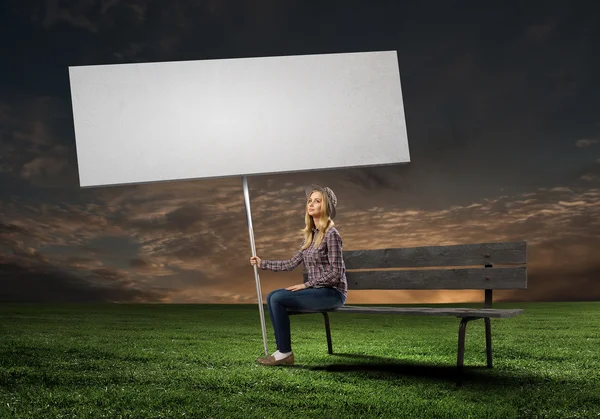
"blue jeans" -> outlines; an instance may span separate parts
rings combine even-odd
[[[286,309],[295,310],[305,309],[312,310],[323,310],[341,307],[345,301],[344,296],[335,288],[309,288],[296,291],[289,291],[282,288],[273,291],[268,295],[266,300],[271,320],[274,330],[277,348],[281,352],[291,352],[291,346],[290,321]]]

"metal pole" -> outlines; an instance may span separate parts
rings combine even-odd
[[[258,301],[262,332],[264,346],[265,356],[268,356],[267,340],[266,333],[265,320],[261,289],[258,269],[258,265],[253,265],[255,277]],[[247,217],[251,247],[252,252],[252,256],[256,256],[256,249],[255,244],[252,224],[250,202],[248,188],[247,177],[242,175],[242,181]]]

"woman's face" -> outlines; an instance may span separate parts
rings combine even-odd
[[[319,218],[321,211],[322,204],[323,198],[321,192],[315,191],[310,196],[307,203],[309,216],[310,214],[314,218]]]

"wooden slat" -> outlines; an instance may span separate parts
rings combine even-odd
[[[348,289],[353,290],[382,289],[396,290],[417,289],[422,290],[445,289],[449,290],[466,289],[527,289],[527,275],[525,267],[516,267],[514,268],[470,268],[392,271],[378,271],[346,272]]]
[[[520,314],[525,310],[519,309],[481,309],[459,308],[442,308],[420,307],[374,307],[352,306],[344,306],[338,309],[326,310],[329,312],[358,313],[369,314],[403,314],[414,315],[437,316],[474,317],[509,318]],[[307,310],[302,311],[289,311],[289,314],[301,314],[314,313],[317,311]]]
[[[486,289],[490,290],[497,289],[527,289],[527,267],[516,267],[514,268],[468,268],[446,269],[416,270],[404,270],[345,272],[349,290],[436,290],[445,289],[449,290]],[[303,273],[304,281],[307,281],[307,273]]]
[[[408,248],[397,248],[366,250],[344,250],[343,257],[347,269],[396,268],[450,266],[499,265],[526,264],[526,241],[519,242],[486,243],[442,246],[431,246]]]

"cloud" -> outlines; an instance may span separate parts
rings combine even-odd
[[[119,0],[102,0],[101,11],[102,14],[106,13],[109,9],[116,5],[121,1]]]
[[[73,179],[72,178],[68,160],[66,157],[58,157],[36,157],[32,160],[24,164],[21,170],[20,174],[23,179],[30,181],[33,185],[40,186],[46,186],[63,185]]]
[[[256,294],[252,271],[247,262],[250,252],[248,232],[240,179],[217,179],[90,189],[81,192],[81,203],[59,202],[37,206],[22,202],[0,202],[0,213],[12,222],[0,223],[0,237],[12,251],[7,261],[30,267],[43,260],[90,282],[106,286],[112,282],[160,295],[163,301],[207,301],[213,297],[219,300],[252,301]],[[270,259],[289,259],[301,244],[300,230],[303,226],[304,195],[302,186],[310,181],[332,185],[339,199],[337,223],[346,250],[502,241],[527,240],[531,250],[530,272],[534,278],[558,265],[557,255],[538,258],[533,255],[559,241],[567,249],[573,248],[577,239],[586,250],[600,246],[591,238],[600,234],[600,189],[567,186],[534,189],[521,193],[472,199],[461,204],[431,205],[426,195],[410,189],[397,191],[382,167],[373,179],[370,172],[364,175],[365,183],[356,182],[357,172],[329,173],[326,178],[318,174],[267,176],[252,178],[250,188],[255,239],[259,256]],[[430,299],[437,301],[479,300],[480,293],[398,291],[391,294],[374,291],[362,292],[351,293],[353,301],[409,302]],[[301,281],[301,271],[286,274],[261,271],[264,290]],[[592,260],[579,259],[573,254],[564,268],[565,277],[582,266],[593,270]],[[545,284],[533,282],[528,294],[533,298],[542,295]],[[388,168],[391,177],[397,176],[396,168]]]
[[[34,186],[41,187],[61,187],[70,186],[78,183],[78,178],[75,151],[71,143],[72,136],[69,122],[71,113],[65,101],[54,97],[30,97],[0,104],[0,152],[1,172],[10,176],[17,176]]]
[[[0,301],[7,302],[54,303],[62,303],[75,302],[79,303],[96,302],[162,302],[160,296],[150,292],[146,292],[133,288],[127,288],[116,286],[108,287],[96,286],[73,275],[46,267],[28,268],[12,263],[0,263]]]
[[[85,270],[90,271],[94,269],[98,269],[103,266],[101,261],[89,257],[75,256],[70,256],[63,261],[64,265],[74,269]]]
[[[132,268],[145,269],[149,267],[149,263],[144,260],[139,258],[135,258],[130,260],[130,265]]]
[[[198,286],[181,289],[175,289],[167,291],[163,297],[166,302],[178,304],[187,304],[191,303],[198,304],[257,304],[256,291],[253,296],[251,292],[245,292],[238,287],[235,289],[229,289],[224,287],[204,286]]]
[[[90,278],[96,278],[113,281],[119,280],[125,278],[126,274],[115,269],[105,268],[99,268],[95,269],[92,269],[90,275],[87,276]]]
[[[593,162],[581,167],[574,171],[571,177],[574,181],[573,184],[583,187],[593,187],[596,182],[600,181],[600,165],[596,162]]]
[[[554,31],[556,27],[555,22],[547,22],[540,24],[536,24],[529,26],[526,30],[526,37],[532,41],[537,43],[541,43],[547,41],[550,36]]]
[[[75,246],[71,246],[68,252],[55,253],[50,250],[56,242],[70,242],[69,233],[61,230],[59,225],[53,227],[48,237],[39,233],[39,229],[44,227],[44,221],[36,218],[25,221],[27,228],[22,227],[20,223],[0,223],[0,299],[6,301],[55,302],[71,301],[75,302],[100,301],[160,301],[160,291],[153,287],[145,287],[136,275],[125,270],[106,265],[101,259],[78,255],[81,251]]]
[[[20,246],[14,257],[36,259],[26,248],[22,236],[31,239],[38,254],[63,268],[77,271],[90,281],[109,282],[114,281],[159,293],[165,301],[192,301],[195,297],[207,302],[212,296],[222,302],[228,294],[234,301],[251,301],[256,295],[252,272],[248,267],[249,241],[241,188],[237,181],[221,179],[97,189],[92,201],[85,204],[44,205],[40,208],[0,205],[0,211],[14,216],[12,223],[4,223],[0,229]],[[521,240],[527,240],[531,250],[530,271],[534,275],[561,266],[566,276],[582,267],[593,268],[592,258],[577,258],[584,250],[600,247],[592,238],[600,234],[600,189],[559,187],[541,189],[517,195],[503,195],[439,209],[428,209],[422,205],[407,205],[402,192],[395,195],[378,191],[367,192],[355,186],[335,190],[340,202],[336,222],[347,250]],[[251,183],[254,232],[259,256],[270,259],[289,259],[301,244],[302,215],[304,206],[303,181],[289,182],[290,175],[283,178],[259,178]],[[392,294],[369,292],[352,292],[352,298],[373,302],[378,298],[385,302],[418,301],[429,298],[439,301],[478,300],[481,293],[459,293],[398,291]],[[107,248],[101,253],[93,250],[92,241],[108,234],[119,240],[132,242],[132,256],[120,260],[116,249]],[[302,279],[300,270],[286,275],[261,271],[265,286],[276,287]],[[558,243],[570,254],[562,267],[557,254],[541,257],[534,256]],[[68,258],[43,251],[58,245],[67,246]],[[540,296],[547,285],[533,281],[528,296]],[[330,177],[333,183],[343,184],[343,174]],[[122,267],[114,265],[118,259]]]
[[[589,139],[581,139],[576,142],[576,147],[583,148],[589,147],[593,145],[598,143],[598,140],[596,139],[591,139],[587,138]]]
[[[98,29],[97,24],[94,23],[89,16],[90,12],[95,6],[96,1],[92,0],[80,0],[67,6],[58,0],[46,0],[45,3],[46,6],[44,19],[42,24],[47,29],[52,28],[58,24],[63,22],[78,28],[84,29],[90,32],[95,33]]]
[[[528,289],[515,291],[499,291],[495,293],[495,300],[500,301],[505,300],[514,301],[600,301],[600,288],[598,284],[598,278],[600,274],[600,266],[595,260],[594,263],[579,268],[575,266],[565,269],[556,270],[551,267],[544,269],[530,270],[528,274]],[[560,248],[551,255],[561,260],[574,253],[568,249]]]
[[[600,176],[599,174],[589,173],[587,174],[583,175],[582,174],[581,179],[589,182],[600,182]]]
[[[20,226],[13,224],[7,224],[0,222],[0,235],[25,234],[27,234],[27,230],[24,228]]]

